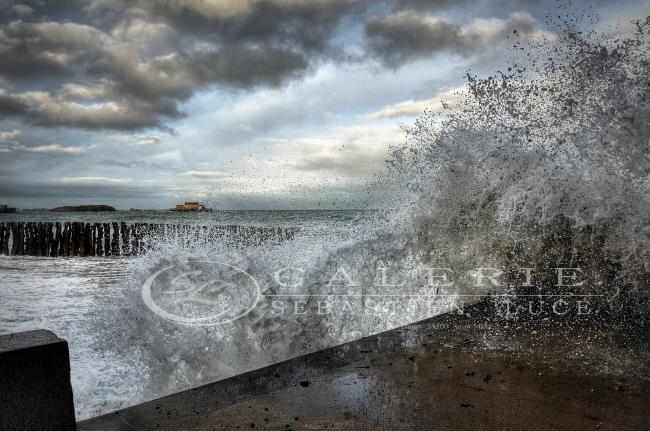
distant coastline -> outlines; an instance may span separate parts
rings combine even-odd
[[[108,205],[79,205],[77,206],[63,206],[50,209],[49,211],[56,212],[112,212],[117,210],[113,207]]]

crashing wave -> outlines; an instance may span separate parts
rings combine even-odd
[[[643,320],[649,311],[650,226],[650,18],[636,23],[633,32],[616,37],[578,30],[579,19],[550,23],[554,31],[545,39],[522,40],[513,32],[510,65],[485,79],[468,74],[466,87],[442,113],[425,112],[407,132],[407,143],[391,152],[387,173],[376,182],[391,191],[379,207],[399,208],[331,238],[298,237],[287,243],[264,247],[200,247],[182,251],[163,243],[133,262],[133,290],[117,320],[130,344],[147,368],[149,387],[144,397],[158,396],[421,319],[449,310],[466,296],[474,302],[487,293],[518,293],[522,268],[532,268],[538,278],[537,289],[555,287],[555,267],[581,267],[585,272],[587,291],[607,298],[607,315]],[[404,299],[399,310],[376,303],[377,313],[368,314],[351,307],[339,313],[277,314],[271,295],[241,320],[211,327],[186,327],[142,316],[148,313],[137,294],[144,278],[155,269],[189,259],[224,261],[256,276],[264,294],[278,294],[276,269],[299,266],[304,282],[284,300],[306,297],[305,307],[314,307],[324,295],[336,307],[346,296],[331,290],[330,280],[342,266],[355,281],[342,292],[364,306],[385,291],[376,288],[377,278],[388,273],[388,284],[393,287],[406,278],[414,276],[412,290],[399,290]],[[474,268],[495,267],[505,272],[500,284],[478,289],[471,281]],[[455,285],[447,287],[431,282],[429,267],[452,269]],[[431,297],[440,308],[431,307]]]

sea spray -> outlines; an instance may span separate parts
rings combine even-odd
[[[394,152],[391,166],[416,197],[410,216],[422,236],[417,247],[423,249],[478,249],[478,256],[490,256],[502,266],[520,260],[520,264],[533,265],[544,258],[543,237],[561,232],[567,219],[573,232],[588,228],[593,232],[592,243],[602,251],[602,273],[614,271],[608,280],[610,289],[619,292],[618,299],[625,298],[630,312],[641,316],[647,306],[647,289],[649,222],[650,127],[648,123],[650,89],[649,46],[650,20],[636,22],[632,33],[612,38],[578,26],[585,22],[564,16],[548,26],[555,31],[545,40],[521,41],[515,32],[512,37],[516,61],[487,79],[468,75],[465,99],[442,114],[426,113],[408,131],[409,145]],[[569,244],[563,252],[578,258],[575,244]]]

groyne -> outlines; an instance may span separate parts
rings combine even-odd
[[[125,222],[95,223],[71,222],[0,222],[0,251],[3,256],[41,256],[46,257],[95,256],[135,256],[141,254],[161,241],[170,242],[179,247],[190,247],[194,245],[204,245],[218,241],[231,241],[247,245],[259,245],[293,239],[298,228],[280,228],[230,225],[224,226],[208,226],[140,223],[129,224]]]

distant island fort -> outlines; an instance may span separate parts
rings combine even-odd
[[[208,212],[212,209],[206,209],[204,205],[199,202],[185,202],[184,204],[180,204],[175,206],[174,208],[170,208],[169,211],[176,212]]]

